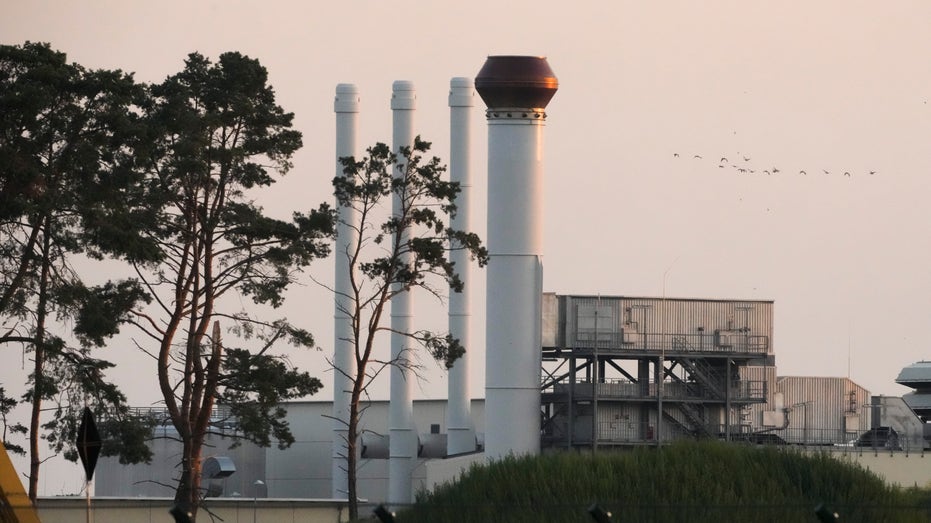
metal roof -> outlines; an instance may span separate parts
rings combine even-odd
[[[916,388],[922,385],[926,385],[931,386],[931,361],[920,361],[905,367],[899,374],[895,381],[899,384]]]

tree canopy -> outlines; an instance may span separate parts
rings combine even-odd
[[[327,205],[292,214],[290,221],[271,217],[251,198],[290,169],[290,156],[302,145],[300,132],[292,128],[293,115],[278,107],[264,67],[256,60],[235,52],[221,54],[216,64],[196,52],[189,55],[182,71],[149,88],[142,112],[146,133],[137,151],[153,219],[144,222],[144,234],[157,245],[158,261],[132,260],[138,278],[153,301],[150,307],[136,308],[134,322],[143,335],[138,345],[156,359],[158,384],[172,425],[183,443],[176,502],[180,508],[195,515],[200,498],[201,447],[212,426],[218,422],[214,408],[217,403],[228,405],[241,436],[266,446],[273,435],[283,446],[293,441],[277,402],[310,394],[321,387],[319,380],[287,366],[272,348],[284,342],[300,347],[313,347],[312,335],[284,319],[266,319],[260,313],[282,305],[285,290],[311,261],[328,254],[334,216]],[[253,348],[229,348],[219,339],[221,323]],[[236,307],[237,301],[226,296],[250,296],[256,307],[248,311]]]
[[[386,308],[394,297],[417,288],[442,301],[443,293],[437,286],[442,281],[454,292],[461,292],[463,284],[449,255],[452,250],[466,250],[481,266],[487,262],[487,252],[476,233],[449,228],[448,221],[456,212],[455,200],[461,189],[458,183],[444,180],[445,167],[437,157],[425,158],[431,144],[417,136],[412,145],[401,147],[398,155],[382,142],[370,147],[362,159],[350,157],[340,159],[344,175],[335,177],[333,183],[337,204],[356,216],[341,225],[351,230],[353,240],[345,246],[345,251],[336,253],[337,263],[348,264],[351,279],[349,296],[341,296],[337,303],[345,303],[338,312],[350,318],[355,369],[347,378],[351,383],[345,454],[350,520],[359,516],[356,484],[357,456],[356,450],[362,410],[360,402],[368,386],[385,368],[393,366],[417,372],[419,366],[405,354],[393,359],[380,357],[375,346],[377,333],[393,329],[384,323]],[[391,332],[409,340],[411,349],[422,348],[448,369],[464,352],[464,347],[452,335],[426,330],[413,330],[409,332]],[[390,201],[393,208],[387,219],[380,219]],[[334,368],[335,372],[347,373],[344,369]]]
[[[281,346],[314,347],[310,333],[283,318],[265,317],[283,303],[285,291],[310,262],[328,254],[335,216],[326,204],[293,213],[288,220],[268,216],[253,198],[291,168],[290,158],[302,145],[300,132],[292,128],[293,115],[277,105],[265,68],[256,60],[235,52],[223,53],[215,63],[196,52],[187,57],[183,70],[154,85],[140,84],[123,71],[87,70],[45,44],[27,43],[21,46],[0,46],[0,345],[21,344],[31,353],[33,367],[25,398],[33,407],[29,431],[33,499],[40,462],[38,442],[43,429],[53,450],[76,460],[73,440],[84,404],[96,405],[106,455],[118,455],[124,464],[151,458],[147,444],[153,424],[166,422],[147,415],[133,416],[121,392],[105,378],[112,364],[96,355],[127,322],[136,328],[135,348],[152,355],[170,424],[176,428],[183,446],[176,497],[179,508],[195,515],[201,494],[199,489],[201,449],[213,426],[235,424],[237,436],[268,446],[274,439],[282,447],[294,442],[279,402],[317,392],[320,381],[291,366]],[[97,282],[86,279],[97,263],[123,263],[132,278]],[[17,400],[0,387],[0,414],[4,440],[27,429],[23,425],[6,421]],[[53,400],[52,419],[42,422],[43,401]],[[250,296],[255,305],[244,310],[237,297]],[[221,340],[221,324],[232,335],[230,347]],[[221,419],[215,405],[223,404],[229,419]]]
[[[97,407],[122,423],[130,421],[124,395],[104,377],[103,371],[113,365],[91,354],[91,348],[102,348],[108,338],[117,333],[131,308],[148,299],[134,280],[109,281],[89,286],[74,267],[79,260],[123,256],[152,260],[156,253],[133,225],[148,211],[135,174],[132,144],[136,141],[139,119],[131,109],[143,91],[128,74],[119,71],[89,70],[66,61],[66,56],[44,44],[26,42],[23,46],[0,45],[0,298],[0,345],[21,344],[32,356],[32,371],[23,400],[31,403],[29,495],[35,500],[40,462],[38,443],[43,427],[54,451],[72,455],[74,422],[85,403]],[[149,458],[145,446],[131,448],[120,438],[104,448],[104,454],[115,453],[132,462]],[[45,401],[53,401],[52,418],[44,423],[39,419]],[[71,331],[62,328],[64,321],[73,324]]]

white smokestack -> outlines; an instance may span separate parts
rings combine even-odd
[[[411,342],[403,333],[412,333],[412,297],[410,292],[400,292],[404,287],[396,283],[391,292],[399,292],[391,299],[391,358],[395,362],[390,371],[389,441],[389,480],[388,503],[395,505],[413,502],[411,483],[413,465],[418,453],[418,436],[413,420],[412,391],[412,372],[406,367],[410,361]],[[415,89],[412,83],[407,81],[394,81],[391,105],[393,117],[393,141],[392,150],[405,165],[395,168],[395,177],[404,176],[402,168],[407,166],[400,153],[401,147],[412,147],[414,138],[413,127],[413,114],[416,103]],[[393,212],[395,216],[402,214],[401,200],[395,195]],[[410,263],[410,256],[405,256],[400,259],[402,264]],[[409,235],[405,233],[400,240],[402,244],[408,241]]]
[[[476,78],[475,87],[487,106],[488,134],[488,200],[487,243],[490,259],[487,267],[485,453],[487,459],[494,460],[513,454],[538,454],[540,449],[540,403],[542,297],[543,147],[544,110],[559,85],[544,57],[490,56]]]
[[[352,344],[351,309],[351,287],[347,249],[356,242],[357,217],[351,209],[337,204],[338,215],[337,236],[334,254],[335,262],[334,289],[335,293],[334,336],[334,392],[332,416],[333,431],[332,450],[332,497],[341,499],[348,497],[348,485],[347,440],[352,382],[351,378],[356,370],[354,348]],[[357,125],[360,102],[357,86],[350,84],[339,84],[336,88],[335,108],[336,116],[336,176],[343,176],[343,168],[338,159],[350,156],[357,157]]]
[[[470,341],[471,293],[470,258],[467,251],[459,250],[451,253],[450,258],[463,282],[462,293],[449,292],[449,333],[466,348],[466,352],[449,371],[447,416],[446,421],[448,434],[446,454],[451,455],[475,451],[476,445],[474,429],[471,422],[469,380],[469,364],[470,352],[473,348]],[[450,223],[452,228],[471,232],[471,204],[472,178],[470,158],[471,140],[471,112],[474,105],[473,79],[459,77],[451,79],[449,96],[450,118],[450,181],[459,182],[461,190],[457,199],[457,213]]]

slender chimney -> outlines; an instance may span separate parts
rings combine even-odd
[[[347,440],[352,382],[351,378],[356,370],[354,348],[352,342],[350,265],[347,254],[349,246],[355,244],[357,217],[352,209],[337,204],[338,215],[337,236],[334,253],[335,263],[334,293],[335,297],[334,330],[334,375],[332,418],[333,435],[332,444],[332,498],[343,499],[348,497],[348,461]],[[335,108],[336,118],[336,176],[343,176],[343,167],[338,159],[350,156],[357,157],[357,125],[360,102],[358,88],[352,84],[339,84],[336,88]]]
[[[476,77],[475,87],[487,106],[488,136],[488,199],[487,244],[490,257],[487,269],[486,328],[486,362],[485,455],[488,460],[500,459],[510,454],[538,454],[540,447],[540,386],[541,362],[543,175],[542,150],[545,107],[557,90],[558,83],[545,58],[525,56],[490,56]]]
[[[413,420],[412,391],[413,376],[409,368],[411,358],[410,341],[404,334],[412,332],[412,297],[410,291],[403,292],[402,284],[395,284],[392,291],[398,293],[391,299],[391,358],[395,362],[390,371],[389,440],[389,481],[388,502],[393,505],[408,504],[412,502],[412,468],[418,453],[418,436]],[[411,81],[394,81],[391,102],[393,121],[393,152],[398,155],[399,165],[395,167],[394,177],[402,177],[407,163],[401,155],[401,147],[413,147],[413,115],[416,103],[416,93]],[[393,212],[396,217],[403,212],[401,199],[396,195],[393,204]],[[410,256],[405,256],[399,261],[403,264],[410,263]],[[402,243],[407,242],[410,235],[405,233],[400,239]]]
[[[447,416],[446,421],[448,434],[446,454],[451,455],[474,451],[476,447],[474,428],[471,421],[469,383],[469,359],[472,348],[470,337],[471,303],[470,259],[466,250],[454,250],[449,256],[463,283],[462,291],[458,293],[451,291],[449,295],[449,333],[466,348],[466,353],[458,359],[449,371]],[[450,181],[459,183],[461,190],[457,199],[457,213],[450,224],[453,229],[471,231],[471,203],[472,177],[470,160],[471,130],[470,121],[474,98],[473,79],[457,77],[451,79],[449,96],[450,118]]]

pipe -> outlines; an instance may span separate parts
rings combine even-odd
[[[413,463],[417,456],[418,444],[417,433],[413,421],[412,386],[413,374],[409,367],[411,363],[409,338],[404,334],[413,332],[411,319],[412,315],[412,298],[410,290],[405,291],[403,285],[396,283],[391,290],[395,293],[391,300],[391,358],[393,362],[390,373],[389,438],[389,483],[388,502],[393,505],[412,503],[412,491],[411,482]],[[392,149],[398,156],[399,164],[395,165],[394,177],[403,177],[406,164],[401,154],[401,147],[413,147],[413,114],[416,104],[416,93],[411,81],[394,81],[391,102],[393,120],[393,140]],[[393,204],[393,213],[397,217],[404,212],[402,199],[395,194]],[[399,239],[400,246],[406,244],[410,235],[405,231]],[[399,261],[403,264],[409,264],[412,257],[403,254]]]
[[[488,136],[488,199],[487,242],[489,257],[487,272],[486,322],[486,393],[485,454],[487,460],[496,460],[509,455],[538,454],[540,450],[542,314],[543,129],[546,115],[544,109],[557,90],[557,81],[544,57],[490,56],[476,78],[475,87],[487,106]]]
[[[350,208],[341,206],[337,202],[338,220],[336,229],[334,295],[334,376],[332,416],[333,435],[332,446],[332,498],[343,499],[348,496],[348,457],[347,442],[352,382],[356,371],[355,352],[352,340],[352,308],[350,274],[350,263],[346,257],[349,247],[355,243],[357,236],[357,215]],[[358,89],[354,84],[337,84],[334,107],[336,118],[336,176],[343,176],[343,168],[338,159],[350,156],[357,157],[357,126],[360,101]]]
[[[466,350],[449,371],[447,416],[446,421],[448,434],[447,445],[447,455],[453,455],[476,451],[476,441],[471,419],[469,377],[471,306],[471,282],[469,253],[464,249],[451,251],[450,257],[463,283],[462,292],[449,292],[449,332]],[[457,199],[457,213],[450,221],[451,228],[466,231],[471,231],[471,206],[472,176],[469,152],[471,148],[471,114],[474,103],[474,85],[471,78],[451,78],[449,96],[450,118],[450,181],[458,182],[461,190]]]

